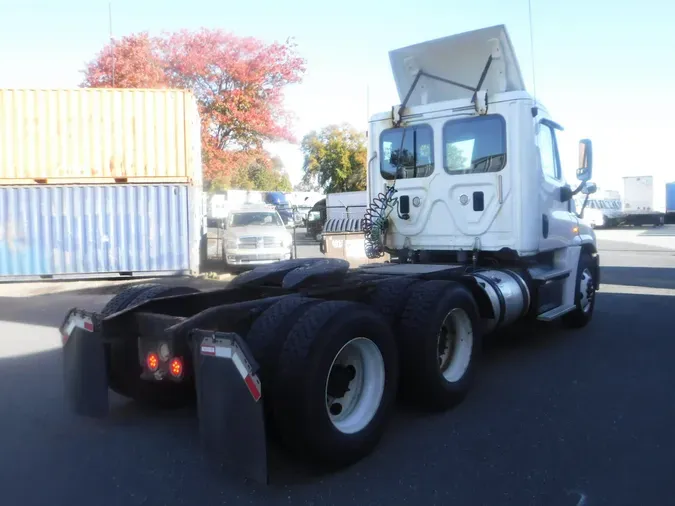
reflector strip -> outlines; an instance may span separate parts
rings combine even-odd
[[[218,341],[214,341],[208,338],[203,341],[205,344],[200,345],[200,353],[203,355],[229,359],[231,360],[244,381],[252,396],[256,402],[261,398],[261,387],[260,382],[256,375],[251,373],[251,370],[245,357],[236,344],[222,344]]]
[[[62,334],[62,341],[64,345],[76,327],[81,328],[89,332],[94,332],[94,326],[92,321],[90,318],[84,317],[74,314],[70,318]]]
[[[249,375],[245,377],[245,382],[247,386],[255,401],[259,400],[261,396],[261,394],[260,390],[253,377]]]
[[[214,345],[216,346],[208,345],[202,345],[200,349],[202,355],[213,356],[221,358],[232,358],[232,350],[230,347],[222,346]]]
[[[232,360],[237,369],[241,376],[244,381],[249,375],[249,374],[240,357],[236,352],[232,356]]]
[[[203,355],[215,356],[216,354],[216,348],[213,346],[208,346],[202,345],[200,350]]]

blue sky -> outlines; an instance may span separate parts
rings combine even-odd
[[[305,82],[288,90],[286,105],[296,115],[295,129],[298,137],[327,124],[345,121],[365,130],[367,114],[388,109],[398,101],[388,62],[388,51],[405,45],[494,24],[506,24],[530,92],[533,77],[527,0],[482,0],[477,2],[450,0],[392,0],[376,2],[345,0],[336,3],[302,0],[215,1],[177,2],[150,0],[113,0],[113,32],[117,36],[145,30],[152,33],[183,28],[217,28],[270,41],[295,37],[302,55],[309,61]],[[537,95],[566,130],[562,148],[565,173],[572,174],[576,160],[576,143],[580,137],[590,137],[594,143],[595,180],[603,187],[621,189],[621,176],[651,174],[663,180],[675,180],[675,165],[667,151],[675,141],[673,69],[672,36],[675,5],[664,0],[616,1],[570,0],[563,2],[532,0]],[[79,85],[83,63],[93,57],[108,41],[108,1],[95,0],[0,0],[0,87],[69,87]],[[294,180],[299,178],[302,158],[296,145],[280,145],[272,147],[283,159]],[[371,97],[367,104],[367,86]]]

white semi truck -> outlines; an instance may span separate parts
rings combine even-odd
[[[495,26],[391,51],[390,59],[401,103],[370,119],[368,154],[368,204],[364,234],[369,259],[390,258],[389,262],[353,268],[344,260],[323,258],[291,260],[263,266],[238,276],[221,290],[200,293],[193,289],[145,285],[120,293],[99,313],[73,308],[62,324],[65,388],[70,405],[81,415],[106,416],[109,388],[136,401],[177,406],[196,398],[200,435],[211,458],[255,479],[267,481],[267,435],[271,426],[287,448],[321,465],[344,466],[361,459],[375,448],[390,419],[398,390],[424,410],[446,410],[462,401],[471,389],[484,334],[522,320],[560,321],[568,327],[579,328],[591,322],[600,278],[600,265],[594,231],[580,221],[571,204],[575,194],[593,194],[591,141],[580,141],[576,183],[564,180],[555,134],[562,128],[526,90],[513,47],[504,26]]]

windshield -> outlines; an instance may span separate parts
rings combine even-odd
[[[277,213],[273,212],[246,212],[242,213],[234,213],[230,215],[228,226],[231,227],[260,226],[283,226],[283,225]]]
[[[266,201],[271,204],[284,206],[288,206],[289,204],[285,194],[280,192],[270,192],[267,196]]]

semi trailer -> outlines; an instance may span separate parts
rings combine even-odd
[[[622,213],[622,224],[637,226],[651,225],[656,226],[664,226],[666,214],[664,185],[655,185],[653,176],[648,176],[634,176],[624,177],[624,187]],[[655,191],[660,187],[662,191]]]
[[[499,25],[398,49],[389,54],[401,104],[370,118],[368,141],[368,204],[362,230],[368,260],[380,260],[352,269],[345,260],[330,258],[293,259],[259,267],[236,277],[222,289],[202,293],[192,288],[143,285],[131,287],[114,297],[100,313],[72,308],[61,326],[67,401],[74,411],[85,416],[107,416],[110,390],[139,402],[175,407],[196,400],[200,435],[209,457],[249,477],[267,483],[269,440],[278,440],[287,450],[325,468],[341,468],[362,459],[374,450],[385,430],[397,398],[404,397],[426,411],[450,410],[468,395],[477,372],[483,336],[522,320],[557,321],[570,328],[582,328],[591,321],[600,280],[600,264],[594,232],[578,216],[592,193],[592,142],[581,140],[574,188],[564,179],[555,133],[563,129],[527,91],[505,26]],[[572,207],[575,195],[587,195],[581,210]]]

